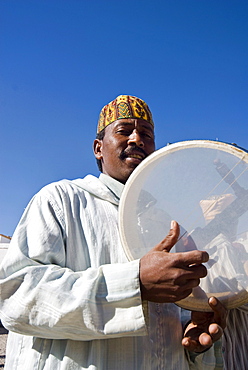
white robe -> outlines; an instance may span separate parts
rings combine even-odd
[[[173,304],[149,304],[149,315],[145,320],[144,309],[141,299],[139,280],[139,260],[129,262],[122,247],[119,236],[117,218],[119,199],[123,185],[103,175],[99,179],[89,175],[85,178],[72,181],[65,180],[45,186],[30,202],[13,236],[9,250],[0,268],[0,313],[3,324],[9,331],[5,370],[36,370],[91,369],[114,370],[157,369],[180,370],[189,369],[189,359],[181,344],[182,332],[181,309]],[[213,369],[215,361],[213,348],[197,358],[198,368]]]

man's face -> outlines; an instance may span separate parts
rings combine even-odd
[[[105,134],[103,140],[94,140],[94,149],[95,157],[102,161],[102,172],[125,184],[128,178],[133,171],[142,161],[146,157],[155,150],[154,133],[152,125],[146,121],[141,119],[133,119],[130,118],[126,119],[120,119],[108,125],[105,129]]]

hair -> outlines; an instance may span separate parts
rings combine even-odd
[[[97,132],[96,139],[101,140],[103,140],[105,133],[105,129],[103,129],[103,130],[98,133]],[[102,172],[102,164],[101,160],[97,159],[96,158],[97,165],[100,172]]]

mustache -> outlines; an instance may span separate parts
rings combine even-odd
[[[146,152],[141,148],[136,146],[137,147],[133,147],[129,149],[127,149],[122,151],[119,157],[122,161],[123,160],[129,156],[129,155],[136,154],[138,152],[139,152],[145,156],[143,157],[147,157],[148,156]]]

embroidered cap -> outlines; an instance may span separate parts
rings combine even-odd
[[[104,128],[113,122],[119,119],[128,118],[140,118],[147,121],[154,127],[154,125],[151,112],[147,104],[141,99],[133,96],[125,95],[120,95],[114,100],[109,103],[103,107],[100,113],[98,122],[97,133],[101,132]]]

